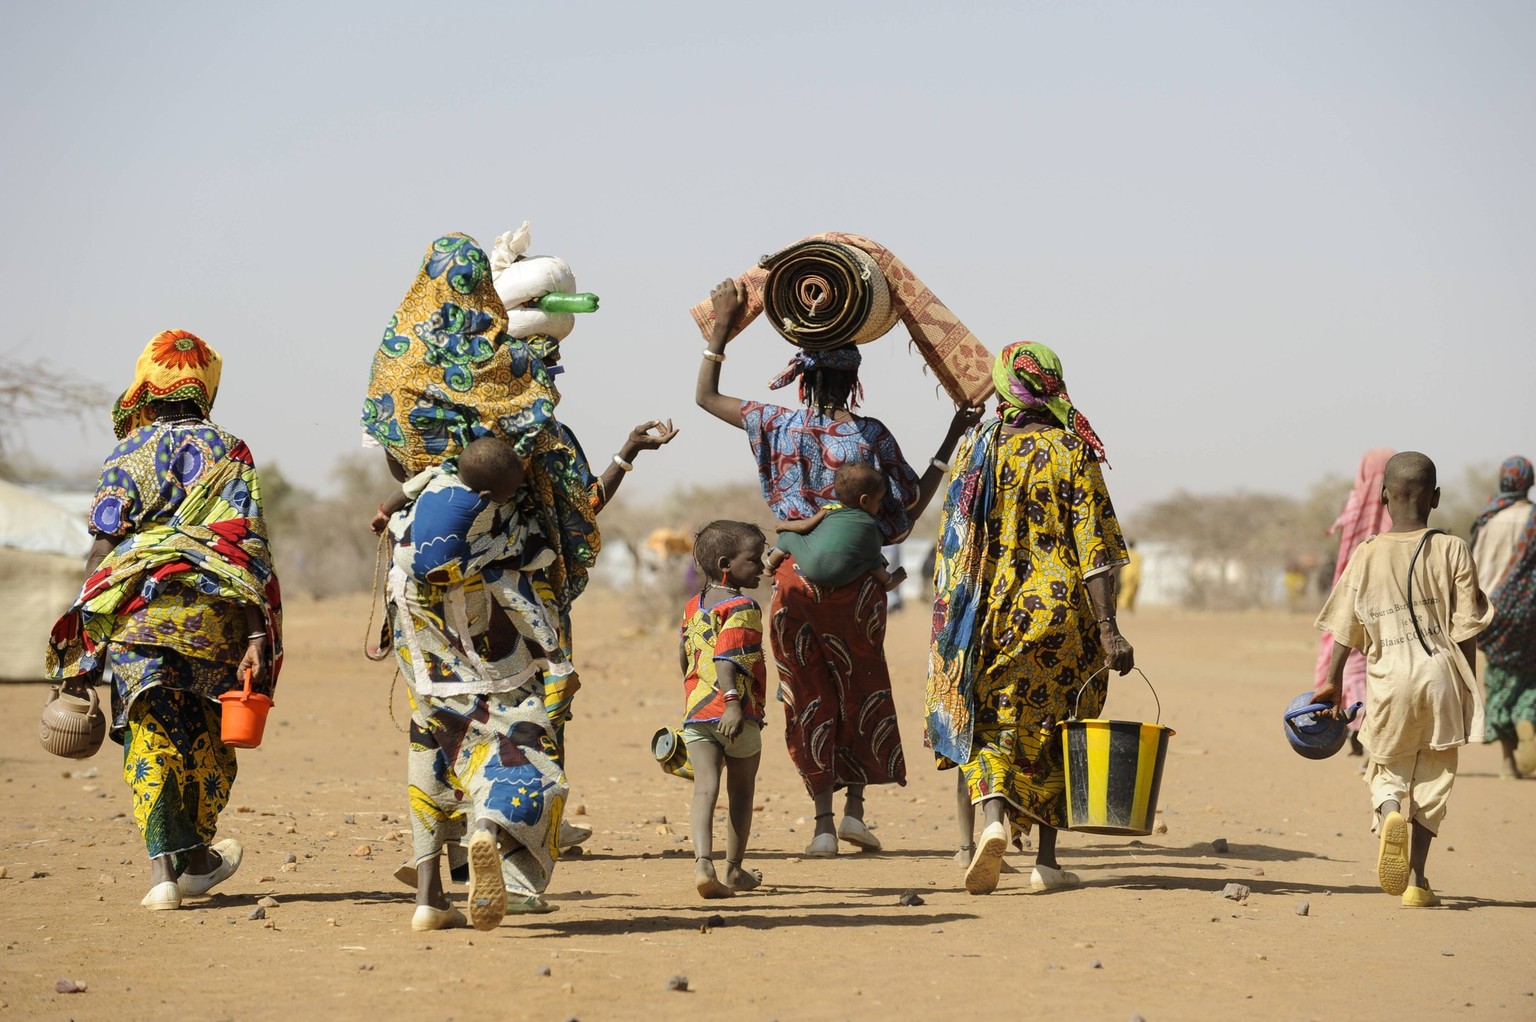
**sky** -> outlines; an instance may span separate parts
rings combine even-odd
[[[1122,513],[1178,493],[1303,492],[1325,475],[1350,475],[1368,447],[1424,450],[1450,475],[1536,448],[1536,187],[1536,4],[1315,1],[1259,3],[594,3],[149,3],[9,4],[0,9],[0,266],[10,309],[0,352],[50,363],[120,392],[145,341],[164,328],[193,330],[225,355],[215,419],[297,483],[326,491],[337,459],[358,451],[358,418],[373,350],[434,236],[462,230],[484,243],[530,219],[534,252],[561,255],[603,303],[565,343],[561,412],[600,469],[636,422],[670,416],[682,433],[665,451],[643,454],[627,489],[657,499],[679,485],[752,481],[746,440],[691,401],[702,341],[687,312],[717,282],[807,234],[837,229],[869,235],[895,252],[994,353],[1012,340],[1045,341],[1061,355],[1071,395],[1107,445],[1110,489]],[[865,412],[884,420],[919,470],[933,456],[952,410],[898,330],[864,348]],[[113,443],[105,407],[82,426],[63,418],[0,425],[44,462],[89,477]],[[793,350],[760,320],[730,346],[721,390],[740,397],[794,399],[766,385]]]

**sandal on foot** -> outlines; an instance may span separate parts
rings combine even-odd
[[[1073,888],[1079,886],[1081,881],[1078,875],[1059,868],[1037,865],[1031,870],[1030,885],[1033,890],[1052,890]]]
[[[1415,908],[1430,907],[1436,907],[1441,905],[1441,900],[1430,887],[1407,886],[1402,896],[1402,906]]]
[[[824,833],[815,835],[810,843],[806,848],[804,853],[807,857],[820,858],[831,858],[839,855],[837,834]]]
[[[213,870],[204,874],[183,873],[176,882],[182,897],[194,897],[207,894],[213,887],[234,875],[240,866],[243,855],[243,847],[234,839],[226,839],[213,844],[210,850],[219,856],[220,862]]]
[[[181,903],[181,891],[176,881],[165,881],[153,886],[140,902],[142,906],[153,911],[180,909]]]
[[[593,830],[589,828],[572,825],[562,820],[559,830],[558,841],[559,850],[565,850],[580,845],[592,836]]]
[[[488,830],[476,830],[469,842],[469,868],[470,872],[469,919],[477,930],[487,931],[495,929],[505,916],[507,908],[506,890],[501,870],[500,850],[495,835]]]
[[[516,892],[510,892],[506,909],[507,914],[548,914],[558,911],[560,906],[546,901],[542,896],[538,894],[523,896]]]
[[[879,840],[861,819],[849,816],[845,816],[840,823],[837,834],[838,838],[855,845],[865,851],[880,851],[882,846]]]
[[[965,875],[965,888],[972,896],[992,893],[996,888],[1009,838],[1009,825],[1004,822],[992,823],[984,829],[977,844],[977,848]]]
[[[1400,812],[1392,811],[1385,816],[1380,826],[1380,842],[1377,867],[1378,880],[1381,888],[1385,893],[1395,896],[1403,894],[1408,885],[1409,873],[1409,825]]]
[[[429,905],[417,905],[411,923],[411,929],[418,932],[458,928],[464,928],[468,923],[462,912],[453,908],[440,909]]]

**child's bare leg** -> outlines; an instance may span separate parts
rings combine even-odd
[[[969,789],[962,770],[957,770],[956,806],[957,816],[958,851],[955,857],[957,865],[968,866],[975,850],[974,837],[974,828],[975,808],[971,802]]]
[[[1431,844],[1436,836],[1415,819],[1410,826],[1412,832],[1410,849],[1409,870],[1409,886],[1428,889],[1430,886],[1425,875],[1425,868]]]
[[[743,862],[753,820],[753,804],[755,793],[755,779],[762,754],[758,753],[751,756],[728,759],[725,769],[728,803],[727,868],[724,881],[734,891],[745,891],[755,889],[761,883],[761,873],[743,869]]]
[[[718,800],[723,758],[722,749],[713,742],[697,741],[689,744],[689,754],[694,770],[694,791],[690,816],[691,834],[695,855],[695,886],[701,896],[707,899],[729,897],[733,891],[718,879],[712,859],[713,851],[712,833],[713,817]]]

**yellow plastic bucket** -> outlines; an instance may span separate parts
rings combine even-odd
[[[1093,833],[1125,835],[1146,835],[1152,832],[1168,743],[1175,731],[1160,724],[1160,702],[1157,723],[1100,719],[1080,720],[1073,718],[1059,723],[1066,780],[1067,830]]]
[[[664,772],[689,780],[693,779],[694,773],[681,730],[663,727],[654,732],[651,744],[652,754]]]

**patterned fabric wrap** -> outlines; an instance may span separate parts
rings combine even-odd
[[[109,642],[131,647],[130,653],[156,657],[169,650],[209,667],[183,675],[194,692],[210,700],[240,684],[235,672],[246,648],[243,603],[261,608],[271,657],[266,678],[256,688],[271,696],[283,661],[280,587],[271,566],[257,471],[245,443],[206,424],[154,423],[130,434],[107,460],[91,518],[100,535],[124,537],[84,584],[75,602],[53,627],[46,655],[46,675],[54,680],[99,674]],[[127,708],[143,690],[120,679],[117,693],[122,702],[115,726],[123,728]],[[167,675],[148,670],[142,685],[167,684]],[[114,657],[114,667],[129,654]],[[129,670],[124,680],[142,673]]]
[[[177,330],[159,332],[146,346],[137,361],[134,381],[113,404],[112,415],[114,433],[120,439],[149,423],[152,418],[150,405],[155,402],[187,400],[194,403],[205,416],[211,411],[221,377],[222,358],[213,348],[191,333]]]
[[[1051,348],[1037,342],[1017,342],[1004,348],[993,365],[992,376],[999,398],[998,417],[1007,423],[1018,421],[1023,413],[1034,407],[1045,406],[1063,427],[1080,436],[1092,449],[1098,461],[1106,461],[1103,445],[1085,416],[1075,408],[1065,387],[1059,358]]]
[[[906,534],[911,524],[907,509],[917,498],[920,478],[903,457],[894,437],[879,419],[858,416],[847,422],[833,419],[804,408],[794,409],[748,401],[742,404],[743,425],[757,461],[762,492],[774,515],[785,522],[813,517],[820,507],[835,500],[834,477],[838,468],[847,463],[872,463],[885,475],[888,486],[877,520],[887,543]]]
[[[449,234],[431,243],[413,284],[390,321],[374,359],[362,417],[363,427],[412,475],[457,456],[465,444],[483,435],[497,435],[510,440],[520,455],[532,455],[535,440],[554,416],[554,402],[546,369],[525,344],[506,335],[506,312],[492,284],[488,258],[474,240],[462,234]]]
[[[1474,546],[1480,530],[1498,513],[1518,501],[1526,498],[1527,494],[1536,482],[1536,471],[1529,460],[1521,456],[1515,456],[1505,460],[1500,467],[1499,490],[1477,516],[1471,528],[1469,540]]]
[[[1490,664],[1485,667],[1484,686],[1486,696],[1485,723],[1485,741],[1491,743],[1499,740],[1518,741],[1517,724],[1522,721],[1536,721],[1536,670],[1519,670]]]
[[[1021,827],[1031,818],[1056,827],[1062,820],[1060,757],[1051,738],[1055,724],[1071,714],[1077,692],[1086,683],[1079,716],[1091,717],[1101,711],[1108,684],[1099,670],[1104,656],[1085,579],[1128,561],[1126,548],[1095,452],[1079,434],[1055,428],[1005,435],[1000,420],[989,420],[967,433],[958,446],[942,512],[935,571],[935,604],[926,701],[926,739],[942,767],[963,766],[973,801],[992,793],[1006,796]]]
[[[869,238],[843,232],[829,232],[811,236],[801,241],[826,241],[855,246],[871,256],[887,281],[892,302],[898,307],[900,317],[910,334],[911,342],[955,404],[980,404],[992,391],[990,353],[971,332],[904,263],[883,246]],[[736,278],[746,294],[746,303],[739,311],[727,339],[736,336],[764,310],[763,288],[769,272],[758,265]],[[691,314],[705,340],[709,338],[715,319],[711,301],[707,299],[692,307]]]
[[[447,841],[462,839],[477,819],[488,819],[502,832],[502,876],[509,890],[524,896],[544,893],[549,883],[557,854],[558,832],[569,785],[553,756],[554,739],[543,701],[541,681],[535,680],[517,689],[498,693],[420,697],[413,693],[408,773],[414,859],[418,864],[436,856]]]
[[[436,464],[452,462],[469,441],[488,434],[504,437],[529,460],[525,485],[517,497],[522,512],[536,519],[557,555],[546,572],[560,602],[565,606],[583,591],[600,546],[594,497],[599,490],[572,435],[555,421],[554,410],[558,395],[536,351],[551,352],[506,335],[506,312],[492,284],[488,259],[472,238],[453,233],[431,243],[414,283],[389,324],[374,360],[363,412],[363,427],[412,475]]]
[[[702,607],[703,593],[691,598],[685,609],[680,635],[688,668],[684,681],[685,723],[720,721],[727,705],[718,678],[718,662],[725,661],[734,665],[739,676],[736,686],[740,695],[740,706],[745,720],[764,725],[766,703],[766,673],[763,650],[763,625],[760,605],[752,597],[743,595],[728,598],[709,608]]]
[[[1358,467],[1354,487],[1340,514],[1326,534],[1340,536],[1340,545],[1333,578],[1335,584],[1342,575],[1354,551],[1371,536],[1390,530],[1392,526],[1390,515],[1381,497],[1386,463],[1397,453],[1393,448],[1373,448],[1364,454]],[[1367,662],[1359,650],[1351,650],[1346,660],[1342,684],[1345,706],[1366,702]],[[1335,642],[1331,635],[1323,634],[1320,639],[1313,686],[1318,689],[1327,682]],[[1347,726],[1352,731],[1358,733],[1367,715],[1363,709]]]
[[[1532,510],[1503,579],[1489,597],[1495,609],[1493,621],[1479,637],[1479,648],[1483,650],[1490,664],[1519,674],[1527,678],[1536,673],[1536,509]]]
[[[862,362],[862,355],[856,345],[846,346],[818,351],[798,349],[784,370],[769,383],[769,390],[782,389],[799,378],[800,382],[799,395],[803,403],[806,396],[804,375],[810,371],[823,369],[856,373]],[[862,388],[857,383],[850,397],[849,408],[857,407],[862,396]]]
[[[164,683],[148,689],[128,710],[124,748],[124,778],[133,791],[133,813],[150,857],[173,855],[173,865],[184,867],[179,855],[214,841],[219,813],[226,807],[237,771],[235,752],[221,740],[221,707],[167,677]],[[170,654],[160,669],[173,674],[177,667],[175,654]]]
[[[776,570],[770,638],[780,681],[778,698],[785,705],[787,750],[810,795],[851,784],[905,784],[906,768],[884,648],[887,609],[885,592],[872,575],[836,589],[820,588],[802,577],[792,558],[786,558]]]

